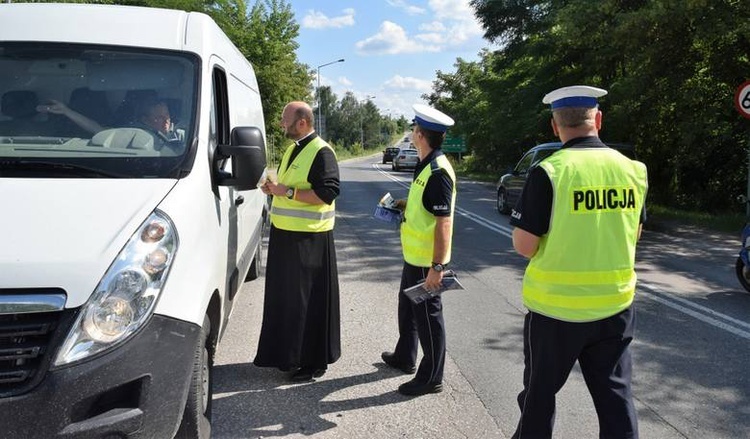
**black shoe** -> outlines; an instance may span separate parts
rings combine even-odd
[[[443,391],[443,387],[442,383],[426,383],[413,379],[399,386],[398,390],[401,394],[409,396],[419,396],[432,393],[439,393]]]
[[[318,378],[324,375],[327,369],[320,369],[304,367],[293,373],[290,377],[290,381],[295,382],[307,382],[314,381],[314,378]]]
[[[415,365],[402,362],[398,361],[395,357],[395,353],[387,352],[383,352],[381,355],[382,360],[389,366],[396,369],[400,370],[407,374],[411,374],[415,373],[416,369]]]

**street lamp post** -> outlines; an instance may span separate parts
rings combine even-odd
[[[360,144],[363,149],[364,149],[364,138],[363,123],[364,111],[362,110],[360,114]],[[376,97],[368,94],[365,99],[359,102],[365,102],[365,103]]]
[[[321,111],[320,86],[320,68],[333,64],[342,62],[346,61],[342,58],[337,60],[317,66],[317,98],[318,102],[317,103],[318,109],[317,128],[316,130],[321,137],[323,136],[322,129]]]

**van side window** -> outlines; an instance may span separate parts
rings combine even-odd
[[[230,129],[227,85],[227,81],[225,72],[219,68],[214,68],[213,75],[213,116],[211,122],[215,131],[217,144],[224,145],[230,144]]]

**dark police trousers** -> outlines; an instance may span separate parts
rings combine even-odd
[[[631,392],[631,361],[629,345],[632,340],[635,326],[635,313],[632,306],[621,313],[599,321],[580,323],[564,322],[530,311],[524,318],[524,349],[525,365],[523,381],[524,389],[518,396],[521,418],[513,438],[551,438],[555,412],[555,395],[565,383],[573,366],[577,360],[594,403],[598,417],[601,438],[638,438],[637,420]]]
[[[398,313],[399,338],[395,350],[395,358],[400,362],[411,364],[416,364],[416,359],[418,348],[417,341],[421,344],[424,355],[416,374],[416,380],[425,383],[442,383],[446,350],[445,335],[445,326],[442,311],[442,303],[440,295],[415,305],[402,291],[421,282],[426,278],[429,268],[417,267],[404,262],[399,294]]]

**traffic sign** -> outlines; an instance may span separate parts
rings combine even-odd
[[[750,119],[750,81],[746,81],[738,87],[734,100],[735,106],[742,116],[746,118]]]
[[[463,153],[467,151],[465,140],[464,136],[459,136],[455,137],[450,135],[446,135],[442,147],[443,152],[458,153]]]

